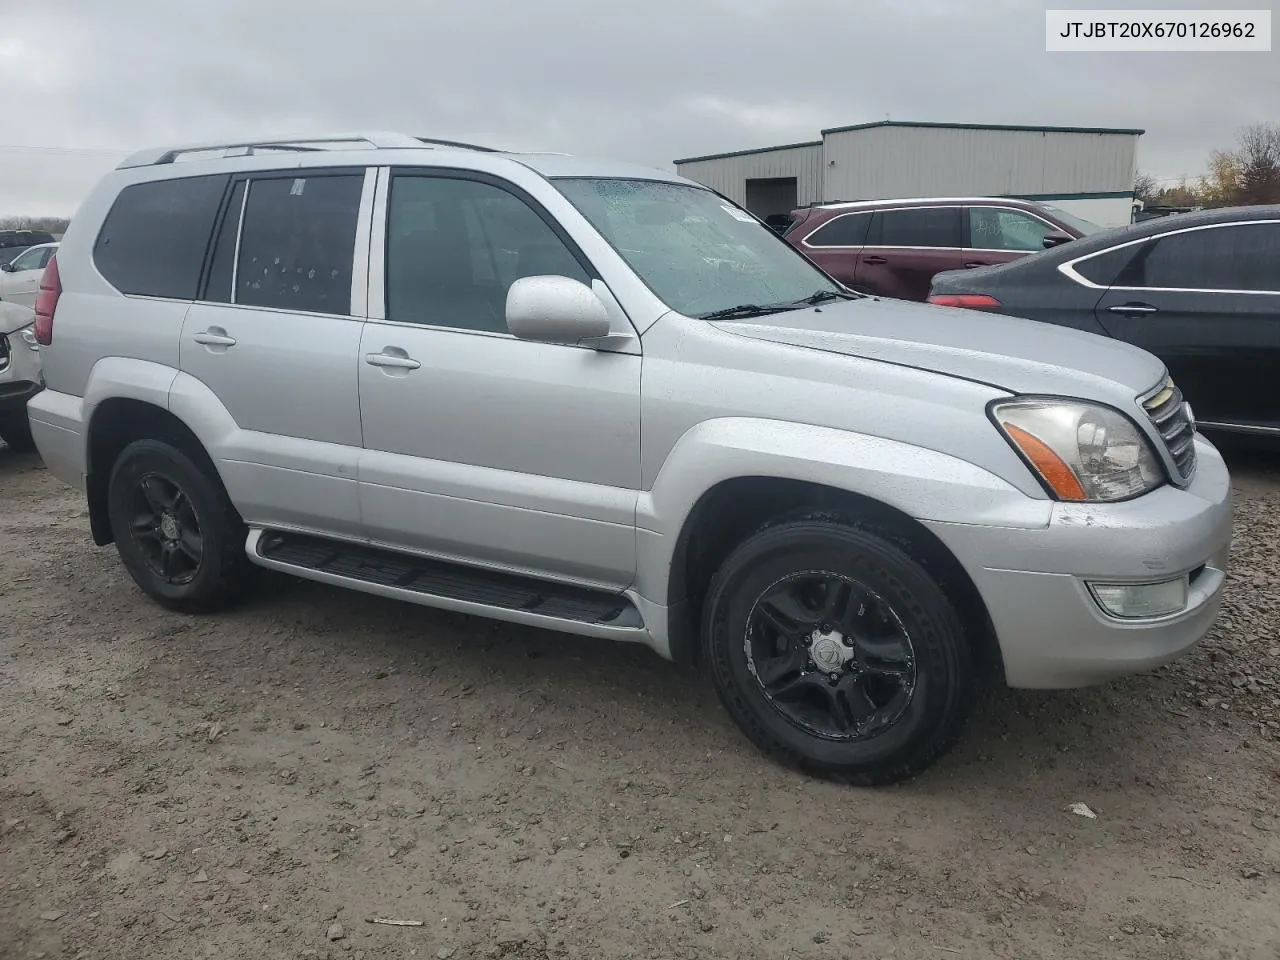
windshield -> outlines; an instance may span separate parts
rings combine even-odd
[[[1073,215],[1056,206],[1044,204],[1043,208],[1065,223],[1071,226],[1083,235],[1089,235],[1103,231],[1105,228],[1095,223]]]
[[[782,238],[755,218],[705,189],[676,183],[614,179],[561,178],[554,184],[607,240],[650,289],[671,308],[687,316],[704,317],[749,307],[758,313],[795,307],[800,301],[820,295],[848,296],[842,288],[801,256]]]

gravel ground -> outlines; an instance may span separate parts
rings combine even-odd
[[[0,450],[0,958],[174,958],[713,958],[1268,958],[1280,956],[1280,611],[1276,593],[1280,458],[1234,457],[1239,508],[1234,568],[1222,623],[1197,651],[1164,672],[1082,692],[986,694],[963,744],[934,770],[906,785],[872,792],[817,783],[768,763],[734,729],[706,685],[644,650],[514,628],[273,577],[246,608],[215,618],[176,617],[144,600],[110,551],[91,546],[83,503],[31,458]],[[375,919],[418,921],[409,927],[370,923]],[[1067,811],[1085,802],[1097,820]]]

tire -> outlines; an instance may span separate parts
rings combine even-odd
[[[36,448],[32,435],[29,421],[24,418],[19,419],[7,420],[0,422],[0,440],[14,450],[20,452],[33,452]]]
[[[156,440],[139,440],[128,445],[117,458],[109,479],[107,504],[110,523],[121,560],[141,590],[164,607],[187,613],[209,612],[231,604],[242,596],[248,579],[249,563],[245,554],[246,529],[218,480],[176,447]],[[150,516],[153,520],[139,526],[138,519]]]
[[[811,775],[850,784],[870,786],[906,780],[930,766],[954,745],[962,732],[973,696],[974,672],[961,621],[942,586],[893,537],[869,524],[826,517],[808,517],[765,527],[735,549],[714,576],[708,593],[703,631],[704,656],[722,703],[749,739],[768,754]]]

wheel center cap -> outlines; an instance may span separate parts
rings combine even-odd
[[[810,656],[819,670],[825,673],[839,672],[853,657],[853,650],[845,642],[843,634],[838,631],[823,632],[816,630],[811,635]]]
[[[161,517],[160,524],[160,531],[163,537],[169,540],[178,540],[180,531],[179,525],[175,517],[169,514],[165,514]]]

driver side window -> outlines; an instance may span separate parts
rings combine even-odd
[[[583,265],[548,222],[519,196],[488,182],[432,176],[400,175],[393,177],[390,194],[386,259],[387,317],[392,320],[497,333],[507,333],[505,306],[508,289],[519,278],[542,275],[561,275],[589,285],[592,281]]]
[[[12,262],[13,272],[19,272],[44,268],[51,251],[49,247],[42,249],[27,250]]]

